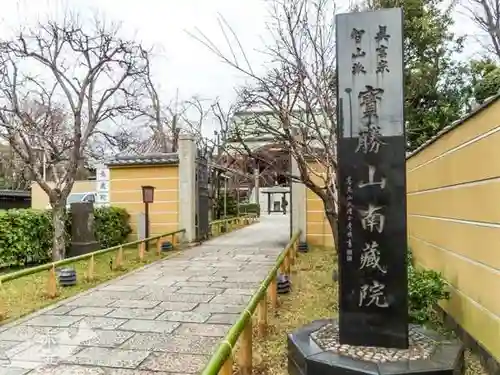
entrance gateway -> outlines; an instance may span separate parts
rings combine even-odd
[[[207,160],[199,151],[196,160],[196,173],[195,177],[196,187],[196,213],[195,217],[196,233],[196,241],[203,241],[208,239],[210,230],[209,225],[209,213],[210,209],[209,188],[209,169]]]

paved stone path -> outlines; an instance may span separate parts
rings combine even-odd
[[[261,222],[212,240],[187,250],[177,257],[164,260],[55,305],[12,324],[0,328],[0,375],[171,375],[199,373],[232,324],[243,310],[261,280],[266,276],[276,257],[289,240],[288,215],[263,216]]]

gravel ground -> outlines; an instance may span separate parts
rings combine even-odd
[[[479,374],[482,375],[490,375],[484,368],[481,364],[479,358],[474,354],[467,350],[465,354],[465,374],[468,375],[475,375]]]
[[[335,315],[338,308],[338,298],[336,285],[332,284],[332,268],[334,264],[335,255],[332,250],[319,251],[315,249],[306,254],[300,254],[296,264],[293,268],[292,281],[292,293],[279,296],[281,304],[277,312],[270,310],[268,314],[268,336],[263,340],[257,336],[257,331],[255,326],[253,359],[254,365],[252,375],[287,375],[287,345],[285,332],[291,332],[301,326],[307,324],[316,319],[321,319]],[[466,368],[465,375],[489,375],[482,366],[477,356],[467,351],[465,355]],[[235,363],[234,374],[241,375]]]

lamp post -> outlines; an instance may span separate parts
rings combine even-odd
[[[143,202],[145,205],[145,238],[149,238],[150,227],[149,214],[149,204],[154,202],[154,191],[155,187],[151,186],[142,186],[142,192]],[[149,252],[149,243],[147,240],[145,243],[145,250]]]

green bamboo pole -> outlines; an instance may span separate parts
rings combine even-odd
[[[143,242],[153,240],[161,237],[178,234],[179,233],[184,233],[186,229],[182,229],[176,231],[158,235],[144,239],[131,242],[120,245],[115,246],[105,249],[98,250],[94,252],[81,255],[38,266],[25,269],[7,274],[0,277],[0,284],[5,283],[3,282],[14,280],[24,276],[32,275],[33,274],[44,271],[49,270],[54,267],[58,267],[82,260],[85,260],[91,257],[107,253],[113,251],[117,250],[121,247],[126,247],[136,245]]]
[[[298,239],[300,235],[300,231],[297,231],[292,237],[287,245],[277,258],[275,264],[257,290],[254,294],[235,324],[231,328],[224,339],[211,358],[201,375],[217,375],[226,360],[231,353],[233,347],[235,346],[238,339],[246,325],[255,311],[260,301],[266,294],[271,281],[275,278],[276,273],[294,244]]]
[[[93,256],[101,255],[109,252],[118,250],[121,247],[133,246],[143,242],[155,240],[161,237],[165,237],[186,232],[184,228],[173,232],[169,232],[162,234],[150,237],[146,239],[138,240],[123,244],[104,249],[98,250],[94,252],[73,257],[64,259],[57,261],[34,267],[32,267],[4,275],[0,277],[0,284],[4,282],[14,280],[24,276],[32,275],[33,274],[44,271],[49,270],[53,267],[58,267],[82,260],[85,260]],[[211,225],[223,223],[229,219],[222,219],[220,220],[213,221],[209,224]]]

